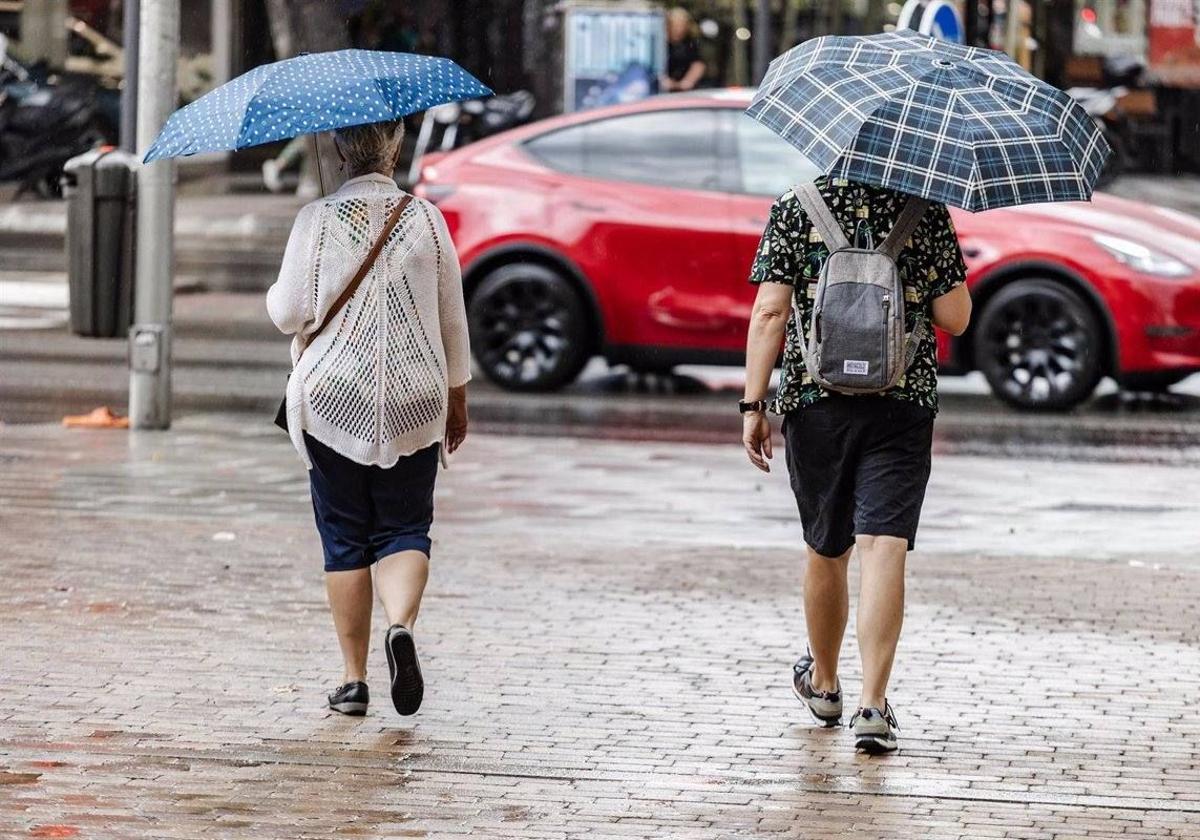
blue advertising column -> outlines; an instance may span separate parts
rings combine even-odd
[[[666,69],[666,41],[664,13],[659,9],[648,7],[642,9],[625,7],[605,8],[580,6],[566,8],[565,23],[563,111],[568,112],[641,99],[658,92],[658,80]]]

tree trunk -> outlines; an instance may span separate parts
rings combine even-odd
[[[20,57],[28,63],[46,62],[47,66],[54,70],[60,70],[64,67],[67,55],[67,0],[26,0],[21,7],[19,53]]]
[[[843,0],[831,0],[829,16],[828,34],[839,35],[845,34],[843,29],[844,25],[844,4]]]
[[[346,19],[339,14],[339,4],[322,0],[266,0],[270,29],[278,58],[290,57],[303,52],[316,52],[348,48],[350,44]]]
[[[750,82],[748,46],[746,41],[736,36],[736,32],[748,28],[746,0],[733,0],[733,22],[735,34],[732,44],[733,86],[747,86]]]
[[[887,22],[887,0],[868,0],[867,5],[867,10],[864,20],[864,34],[870,35],[882,32],[884,24]]]
[[[351,44],[346,21],[339,13],[339,4],[323,0],[266,0],[268,19],[277,58],[283,59],[307,52],[321,52],[348,48]],[[301,168],[301,183],[318,184],[322,194],[327,194],[340,185],[340,160],[329,135],[312,135]]]
[[[785,0],[782,23],[777,53],[781,54],[795,45],[798,38],[798,28],[799,0]]]

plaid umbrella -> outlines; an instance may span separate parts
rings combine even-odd
[[[1069,95],[1035,78],[1001,52],[959,45],[905,30],[864,37],[830,36],[808,40],[774,60],[746,113],[792,143],[824,173],[890,188],[975,211],[1027,203],[1089,199],[1110,149],[1090,117]]]

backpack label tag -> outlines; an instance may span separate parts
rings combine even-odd
[[[854,360],[846,359],[843,365],[843,373],[850,375],[867,375],[869,371],[869,365],[868,361],[862,360]]]

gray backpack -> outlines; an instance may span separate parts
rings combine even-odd
[[[895,260],[917,227],[929,202],[916,196],[909,199],[884,242],[876,250],[853,248],[814,183],[804,183],[793,188],[798,200],[830,252],[821,272],[813,305],[810,336],[805,336],[796,296],[807,292],[799,287],[793,297],[793,308],[803,361],[813,380],[828,390],[854,394],[878,393],[894,387],[910,365],[926,330],[923,322],[906,338],[904,289]]]

